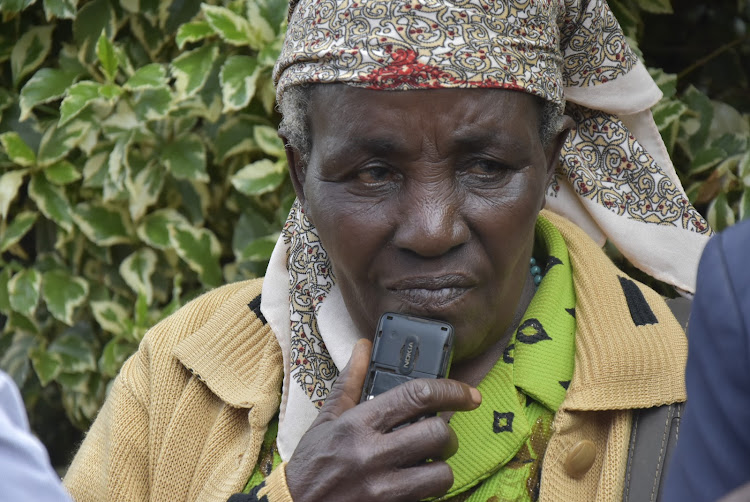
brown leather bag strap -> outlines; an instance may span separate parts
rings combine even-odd
[[[657,502],[660,498],[670,458],[679,437],[679,429],[684,403],[676,403],[657,407],[634,410],[623,494],[623,502]],[[686,333],[690,311],[691,301],[683,297],[666,301],[675,317],[684,328]]]

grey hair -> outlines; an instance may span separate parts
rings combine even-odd
[[[304,84],[290,87],[285,90],[279,109],[282,115],[282,120],[279,126],[280,133],[285,136],[289,145],[298,151],[304,165],[308,163],[312,147],[309,118],[311,100],[314,86],[319,84]],[[555,138],[560,131],[562,124],[562,111],[558,105],[550,101],[544,101],[541,113],[539,135],[543,146],[547,147]]]

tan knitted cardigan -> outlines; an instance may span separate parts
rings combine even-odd
[[[247,305],[261,293],[261,279],[223,286],[196,299],[151,329],[116,379],[109,396],[70,467],[64,483],[76,501],[188,501],[225,502],[231,494],[242,490],[254,467],[267,423],[279,409],[283,359],[274,335]],[[577,322],[575,371],[566,396],[553,422],[553,432],[543,463],[540,501],[620,501],[622,494],[632,410],[685,400],[683,372],[688,348],[683,332],[659,294],[639,285],[659,323],[635,326],[618,278],[622,274],[586,234],[567,220],[545,211],[545,215],[559,228],[569,248],[574,274]],[[593,466],[579,478],[569,477],[563,465],[572,447],[582,440],[591,440],[597,448]],[[291,501],[286,485],[283,464],[265,480],[269,501]]]

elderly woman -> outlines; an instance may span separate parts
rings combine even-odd
[[[633,410],[684,400],[685,334],[659,295],[621,273],[600,250],[607,237],[644,270],[684,290],[692,290],[697,259],[709,229],[685,198],[647,109],[659,99],[658,89],[629,48],[604,0],[531,1],[469,0],[442,1],[304,0],[291,7],[287,38],[275,72],[290,171],[297,197],[264,279],[229,285],[204,295],[153,328],[117,378],[110,395],[64,480],[76,500],[174,500],[207,501],[246,500],[261,501],[416,501],[431,497],[473,501],[622,500]],[[383,311],[438,318],[455,326],[456,342],[450,379],[412,381],[357,405],[368,365],[369,340]]]

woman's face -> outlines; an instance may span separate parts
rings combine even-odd
[[[449,321],[456,329],[455,361],[471,359],[499,340],[513,320],[529,270],[535,224],[553,168],[539,136],[539,104],[533,96],[514,91],[450,89],[417,91],[373,91],[341,85],[320,85],[314,92],[310,110],[312,149],[307,167],[293,160],[293,175],[305,212],[317,228],[321,242],[328,253],[349,312],[362,334],[373,335],[380,315],[388,310]]]

